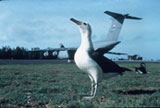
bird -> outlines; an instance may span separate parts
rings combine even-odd
[[[74,56],[74,60],[78,68],[84,72],[86,72],[88,75],[91,81],[91,93],[88,95],[86,95],[82,96],[82,99],[92,99],[95,97],[98,85],[103,79],[108,79],[112,77],[120,74],[121,75],[122,75],[124,71],[131,71],[130,69],[123,67],[121,67],[114,62],[109,59],[102,54],[99,50],[94,50],[94,48],[92,42],[91,36],[92,34],[92,30],[90,24],[84,21],[80,21],[73,18],[70,18],[71,21],[78,25],[80,31],[81,37],[81,42],[79,47],[76,52]]]

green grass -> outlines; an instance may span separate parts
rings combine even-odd
[[[90,93],[90,81],[87,75],[83,73],[73,64],[56,64],[34,65],[1,65],[0,68],[0,107],[31,107],[40,108],[38,107],[47,108],[55,108],[59,107],[70,108],[95,108],[99,107],[103,108],[108,107],[131,107],[160,106],[160,63],[147,63],[147,70],[149,73],[145,75],[140,75],[133,72],[128,72],[121,76],[117,76],[107,80],[102,81],[99,85],[97,93],[95,98],[91,100],[81,100],[80,95],[84,93]],[[139,64],[130,63],[132,64],[121,64],[119,65],[133,69],[134,66],[139,66]]]

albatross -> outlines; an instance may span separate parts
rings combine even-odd
[[[79,28],[81,36],[81,43],[74,56],[74,59],[77,66],[82,71],[87,73],[91,81],[91,92],[89,95],[85,95],[81,98],[86,99],[91,99],[95,97],[97,89],[98,83],[99,83],[103,80],[101,79],[107,79],[117,75],[121,74],[125,71],[131,71],[131,70],[127,68],[121,67],[106,57],[98,50],[94,50],[91,38],[91,34],[92,32],[91,27],[88,22],[79,21],[73,18],[70,19],[70,20],[77,24]]]

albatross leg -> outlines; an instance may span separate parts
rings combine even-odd
[[[94,91],[93,96],[94,98],[97,90],[97,83],[95,83],[94,86]]]
[[[91,93],[92,94],[88,95],[85,96],[81,98],[83,99],[91,99],[95,97],[96,92],[97,88],[97,84],[93,77],[91,76],[93,75],[89,75],[89,77],[91,81]]]
[[[94,81],[92,76],[90,74],[89,77],[91,81],[91,94],[89,95],[93,95],[94,89]]]
[[[96,93],[97,88],[97,84],[95,83],[94,82],[92,89],[93,87],[93,91],[90,92],[93,94],[89,95],[85,95],[84,97],[81,98],[83,99],[87,99],[88,100],[94,98]]]

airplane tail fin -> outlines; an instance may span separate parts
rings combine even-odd
[[[141,20],[142,18],[137,17],[129,16],[129,14],[121,14],[109,11],[107,11],[103,12],[111,16],[122,24],[123,24],[124,19],[130,19]]]
[[[119,34],[121,30],[122,24],[123,26],[124,19],[128,19],[141,20],[142,18],[130,16],[129,14],[121,14],[108,11],[103,12],[111,16],[112,16],[113,19],[112,24],[107,35],[107,36],[106,40],[109,41],[117,41],[118,39]]]

